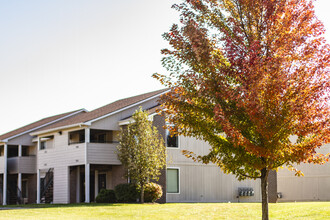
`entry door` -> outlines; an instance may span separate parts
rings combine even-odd
[[[100,192],[101,189],[106,189],[106,174],[98,174],[98,191]]]

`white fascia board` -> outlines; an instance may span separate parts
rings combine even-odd
[[[142,103],[153,99],[166,93],[171,90],[166,90],[168,91],[165,91],[149,98],[143,100],[133,104],[125,107],[113,112],[107,114],[91,120],[89,121],[88,122],[88,123],[92,123],[94,122],[110,116],[118,113],[133,107],[137,105],[142,104]]]
[[[8,139],[3,139],[5,140],[0,140],[0,143],[7,143],[8,141]]]
[[[130,118],[123,120],[119,121],[118,124],[120,126],[127,125],[135,122],[135,120],[130,117]],[[148,120],[151,121],[153,121],[153,117],[158,114],[156,113],[152,113],[154,114],[150,114],[148,117]]]
[[[124,120],[118,122],[118,125],[121,126],[130,124],[135,122],[136,121],[131,118]]]
[[[55,123],[59,121],[67,118],[82,112],[87,112],[87,110],[86,109],[82,109],[66,116],[60,118],[44,124],[39,126],[23,132],[16,135],[10,137],[6,139],[7,141],[16,137],[32,132],[34,130],[36,130],[51,124]]]
[[[56,132],[54,131],[62,130],[75,127],[88,127],[88,124],[84,123],[76,123],[78,124],[74,124],[58,127],[49,129],[35,132],[30,133],[31,136],[35,136],[47,133]]]

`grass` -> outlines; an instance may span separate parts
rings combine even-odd
[[[0,219],[162,219],[166,220],[173,219],[261,219],[261,204],[257,203],[169,203],[167,204],[81,204],[59,205],[36,205],[14,206],[7,206],[2,208],[14,208],[23,207],[22,209],[0,210]],[[284,203],[270,204],[269,210],[271,219],[330,219],[330,202],[307,202],[305,203]]]

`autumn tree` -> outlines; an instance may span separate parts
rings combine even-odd
[[[161,169],[163,169],[166,164],[166,149],[163,140],[156,127],[152,126],[152,120],[150,122],[148,113],[141,109],[136,110],[132,117],[132,123],[127,125],[127,128],[122,129],[119,142],[119,146],[117,148],[118,157],[127,170],[126,176],[135,183],[136,183],[140,186],[141,196],[141,203],[144,203],[144,190],[146,185],[152,180],[158,180]]]
[[[303,162],[320,164],[327,160],[327,155],[316,154],[317,149],[330,141],[330,127],[329,102],[330,98],[329,47],[323,36],[325,30],[321,22],[316,18],[312,0],[185,0],[180,4],[172,7],[180,12],[180,23],[173,25],[169,32],[164,34],[164,38],[169,42],[171,48],[161,50],[164,55],[163,64],[171,74],[167,75],[154,74],[155,78],[172,90],[161,98],[170,124],[176,125],[171,132],[202,139],[210,144],[211,148],[209,155],[195,155],[191,152],[184,151],[185,156],[204,163],[215,163],[226,173],[232,173],[240,180],[247,178],[261,179],[262,197],[262,219],[268,219],[268,191],[267,178],[270,171],[282,166],[295,170],[294,166]],[[296,137],[296,141],[290,141],[290,137]],[[296,170],[299,176],[300,171]]]

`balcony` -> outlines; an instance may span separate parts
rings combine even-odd
[[[4,172],[4,156],[0,156],[0,174],[3,174]]]
[[[117,151],[116,147],[118,146],[118,143],[88,143],[87,149],[88,157],[87,155],[88,161],[88,163],[95,164],[103,164],[116,165],[120,165],[121,163],[118,158],[117,155],[116,151]]]
[[[34,156],[23,156],[21,157],[12,157],[7,159],[8,161],[8,173],[12,174],[19,173],[28,173],[33,174],[31,173],[36,173],[36,157]]]
[[[55,143],[53,148],[47,149],[47,148],[43,150],[38,152],[38,156],[37,167],[40,169],[47,169],[55,167],[59,165],[60,164],[64,166],[73,166],[85,164],[85,143],[79,143],[68,145],[61,145],[61,143],[65,143],[66,138],[63,138],[63,140],[59,140],[57,143],[60,143],[57,145],[55,141]]]

